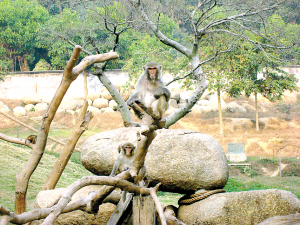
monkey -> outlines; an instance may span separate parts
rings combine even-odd
[[[37,140],[37,136],[35,135],[29,135],[25,140],[25,145],[28,140],[29,142],[30,143],[35,144]]]
[[[128,142],[127,143],[121,144],[118,147],[119,156],[114,164],[112,171],[110,175],[110,176],[114,176],[119,173],[128,170],[132,165],[135,158],[135,154],[136,148],[132,143]],[[137,176],[136,180],[138,184],[142,187],[145,187],[149,184],[144,181],[147,180],[146,173],[146,168],[144,165],[140,170],[138,175]],[[126,198],[126,192],[122,191],[122,198],[124,202]]]
[[[127,101],[127,105],[130,106],[135,102],[142,106],[146,111],[150,112],[154,115],[154,119],[159,120],[165,117],[165,112],[168,107],[168,102],[170,98],[171,93],[166,87],[161,78],[162,66],[154,62],[148,62],[143,68],[143,73],[139,78],[134,92]],[[136,115],[141,119],[141,115],[133,108]]]
[[[134,145],[131,143],[129,142],[122,145],[122,144],[118,146],[118,149],[119,155],[114,165],[111,173],[110,176],[114,176],[119,173],[129,169],[129,168],[132,164],[135,157],[134,156],[135,151],[136,149]]]
[[[128,142],[127,143],[121,144],[118,147],[119,156],[114,164],[112,171],[110,175],[110,176],[114,176],[117,174],[127,170],[131,167],[135,158],[135,154],[136,148],[132,143]],[[140,170],[139,172],[137,181],[142,181],[146,176],[146,168],[144,165]],[[140,185],[144,186],[143,182],[140,182]]]

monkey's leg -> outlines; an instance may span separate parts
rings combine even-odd
[[[141,131],[140,129],[141,134],[145,135],[146,137],[150,132],[150,125],[154,123],[154,121],[152,117],[139,105],[135,103],[133,103],[132,106],[133,109],[139,111],[139,112],[141,115],[142,122]]]
[[[151,106],[151,107],[153,111],[153,115],[155,120],[160,120],[164,117],[166,109],[167,109],[168,105],[168,104],[164,95],[163,95],[159,98],[155,100],[154,100]]]

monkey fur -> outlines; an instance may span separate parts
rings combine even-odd
[[[128,142],[120,145],[119,145],[118,149],[119,155],[114,165],[111,173],[110,176],[114,176],[117,174],[127,170],[131,167],[136,156],[135,155],[136,148],[132,143]],[[145,178],[146,174],[146,168],[144,165],[140,170],[136,180],[137,180],[140,185],[145,186],[145,182],[142,180]]]
[[[29,135],[25,140],[25,145],[28,140],[29,142],[30,143],[35,144],[37,140],[37,136],[35,135]]]
[[[163,118],[166,110],[168,107],[168,102],[170,98],[171,93],[166,87],[161,78],[162,66],[154,62],[148,62],[143,68],[143,72],[138,81],[134,92],[127,101],[127,104],[130,106],[135,102],[142,106],[145,110],[150,109],[148,110],[154,113],[155,119],[159,120]],[[149,70],[156,69],[155,76],[151,76],[149,71]],[[134,110],[136,115],[141,119],[141,115]]]

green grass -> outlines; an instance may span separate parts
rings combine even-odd
[[[26,147],[15,145],[13,145],[3,141],[0,141],[0,158],[1,156],[0,165],[0,204],[12,210],[14,209],[14,205],[15,187],[16,183],[15,178],[16,174],[20,173],[24,166],[27,161],[31,155],[32,150]],[[50,152],[45,152],[40,163],[30,179],[27,195],[28,205],[27,209],[31,209],[36,196],[43,186],[55,162],[59,155],[56,153]],[[77,155],[81,153],[74,153],[71,159],[61,177],[56,187],[67,187],[74,182],[84,176],[93,175],[83,167],[80,163],[80,156]]]
[[[163,206],[164,204],[164,206],[171,205],[179,207],[178,206],[178,202],[179,198],[183,196],[183,194],[174,193],[170,192],[164,192],[160,191],[156,193],[158,194],[157,195],[159,199]]]
[[[0,156],[2,160],[0,162],[0,204],[8,208],[13,211],[14,207],[15,186],[16,184],[15,178],[16,174],[20,173],[31,154],[32,150],[26,147],[14,144],[11,144],[0,140]],[[268,177],[257,176],[244,176],[230,177],[224,189],[228,192],[236,192],[253,190],[276,189],[280,189],[290,191],[300,198],[300,176]],[[44,155],[40,163],[30,180],[27,196],[27,209],[29,210],[33,207],[33,203],[37,194],[41,189],[59,155],[58,153],[50,151],[45,151]],[[84,176],[93,175],[81,165],[79,152],[74,152],[71,157],[69,162],[58,183],[57,188],[62,187],[67,187],[74,182]],[[158,194],[159,199],[164,206],[169,205],[177,206],[178,199],[184,195],[180,194],[160,191]],[[283,158],[283,162],[290,162],[291,168],[290,173],[296,173],[300,167],[300,162],[291,158]],[[262,164],[274,163],[278,163],[277,159],[263,159],[260,157],[249,157],[248,161],[255,161]]]
[[[290,191],[293,193],[300,199],[300,177],[295,177],[291,176],[287,177],[268,177],[256,176],[255,178],[239,177],[229,178],[229,179],[224,189],[228,192],[237,192],[244,191],[257,190],[276,189],[280,189]]]

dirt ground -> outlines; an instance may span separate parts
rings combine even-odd
[[[170,127],[170,129],[188,129],[201,132],[210,135],[218,140],[227,154],[228,148],[228,143],[244,143],[246,156],[278,157],[279,150],[282,157],[300,157],[300,94],[297,92],[292,95],[286,97],[280,102],[272,103],[261,99],[259,103],[259,118],[275,118],[267,123],[260,123],[260,130],[256,132],[255,125],[255,115],[253,98],[248,99],[244,98],[234,99],[226,98],[225,103],[235,101],[241,105],[247,105],[247,113],[242,114],[229,112],[223,112],[224,136],[219,134],[219,125],[218,112],[213,112],[202,114],[198,114],[190,113],[175,124]],[[123,127],[123,122],[120,113],[116,112],[111,114],[104,114],[94,117],[90,123],[89,128],[80,139],[77,145],[78,149],[90,135],[103,131]],[[77,116],[64,113],[56,115],[50,129],[54,131],[55,138],[66,141],[74,125]],[[0,114],[0,132],[8,135],[16,132],[18,124]],[[30,111],[27,116],[19,119],[30,126],[38,129],[42,116]],[[232,118],[243,118],[252,119],[253,125],[232,126]],[[13,101],[9,100],[0,99],[5,104],[12,108],[19,105],[22,105],[22,101],[18,100]],[[56,143],[49,142],[49,149],[55,150]],[[28,134],[28,129],[21,127],[19,132]],[[134,120],[138,121],[135,117]]]

